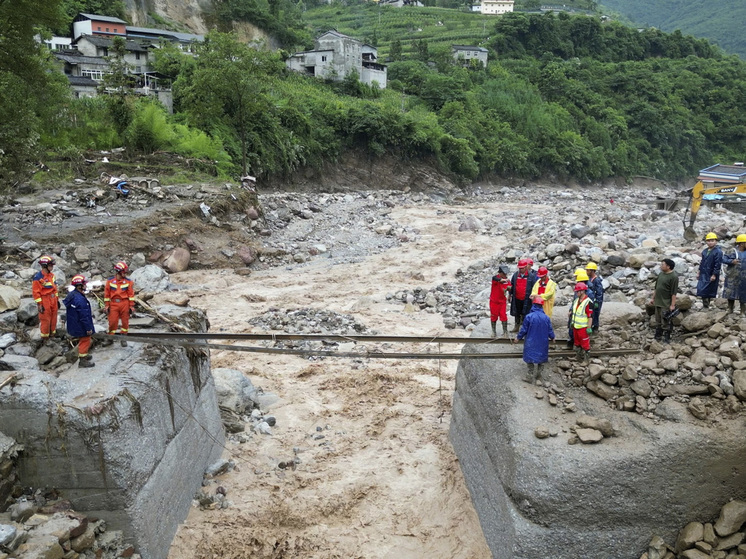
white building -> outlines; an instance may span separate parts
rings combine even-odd
[[[387,70],[386,66],[377,62],[377,49],[336,31],[332,30],[323,34],[316,39],[314,50],[295,53],[286,60],[287,67],[292,70],[316,77],[340,81],[353,71],[357,72],[360,82],[370,85],[377,83],[379,88],[385,88],[387,83]]]
[[[470,60],[478,60],[484,68],[487,66],[488,56],[488,50],[483,47],[475,46],[453,45],[452,48],[452,54],[455,61],[464,65],[467,66],[471,64]]]
[[[500,15],[514,11],[514,0],[482,0],[481,5],[481,13],[487,15]]]

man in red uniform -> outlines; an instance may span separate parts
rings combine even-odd
[[[108,316],[108,333],[111,335],[115,334],[119,323],[121,319],[121,328],[120,333],[125,336],[128,332],[130,316],[134,314],[134,282],[125,276],[128,269],[127,265],[124,261],[116,262],[114,269],[116,275],[106,280],[104,296],[105,311]],[[126,340],[121,340],[121,347],[127,346]]]
[[[531,307],[530,295],[537,278],[536,273],[531,270],[534,261],[528,259],[521,259],[518,263],[518,271],[514,273],[511,279],[511,283],[512,293],[510,314],[515,317],[515,322],[513,332],[518,332],[523,318],[529,311]]]
[[[44,255],[39,258],[39,263],[41,267],[41,271],[34,275],[32,282],[32,293],[34,300],[37,304],[40,323],[40,329],[43,344],[49,337],[56,334],[57,319],[59,306],[58,293],[58,289],[55,280],[55,276],[52,272],[55,262],[54,258]]]
[[[498,273],[492,279],[491,291],[489,300],[491,325],[493,337],[497,337],[496,328],[496,321],[501,320],[503,336],[508,337],[508,332],[507,303],[509,299],[509,295],[511,284],[507,277],[509,270],[506,264],[501,264],[498,268]]]

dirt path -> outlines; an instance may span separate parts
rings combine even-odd
[[[255,435],[247,444],[230,443],[224,456],[235,459],[239,467],[219,479],[233,505],[229,509],[203,511],[193,508],[175,538],[169,559],[266,557],[413,558],[486,558],[490,556],[447,435],[456,362],[351,360],[329,359],[314,362],[294,357],[219,352],[212,355],[213,366],[241,369],[256,385],[282,398],[271,410],[278,420],[272,436]],[[458,231],[458,218],[438,205],[396,208],[395,221],[421,231],[416,241],[354,263],[334,265],[320,257],[305,266],[268,269],[243,278],[227,270],[201,270],[174,275],[172,281],[190,286],[191,305],[206,309],[214,331],[253,332],[247,320],[270,309],[314,308],[350,314],[369,328],[387,334],[436,334],[444,331],[441,316],[433,312],[406,313],[401,302],[386,300],[386,294],[418,286],[429,287],[454,278],[455,270],[496,251],[495,238]],[[296,455],[301,460],[295,470],[278,468],[279,462],[291,462]],[[394,350],[424,350],[425,346],[398,347]],[[422,273],[425,281],[412,279],[415,273]],[[472,208],[460,207],[459,213],[471,213]]]

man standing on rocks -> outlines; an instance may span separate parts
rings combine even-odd
[[[590,339],[589,335],[593,328],[589,328],[589,320],[593,313],[592,302],[587,293],[587,285],[582,282],[578,282],[575,286],[574,290],[577,295],[570,308],[570,318],[573,343],[578,359],[587,363],[590,361]]]
[[[500,320],[504,337],[508,336],[507,302],[510,296],[511,283],[507,277],[509,270],[508,265],[502,264],[498,268],[498,273],[493,277],[489,302],[492,333],[493,337],[497,337],[496,326],[496,322]]]
[[[704,308],[709,308],[711,300],[717,297],[718,288],[723,256],[722,250],[717,246],[718,238],[714,232],[711,232],[706,235],[705,239],[707,247],[703,250],[698,272],[697,296],[701,297]]]
[[[89,353],[91,342],[91,337],[95,331],[90,303],[84,294],[87,281],[83,275],[76,275],[70,280],[74,288],[63,301],[67,310],[67,320],[66,325],[68,334],[72,337],[79,339],[78,349],[79,367],[88,368],[95,366]]]
[[[599,319],[603,301],[604,293],[603,280],[597,272],[599,268],[595,262],[589,262],[585,268],[588,279],[586,284],[588,288],[588,297],[593,301],[592,332],[597,334],[599,327]]]
[[[32,280],[32,294],[38,308],[38,314],[40,322],[40,328],[42,343],[45,343],[51,335],[56,335],[56,329],[59,305],[58,290],[55,280],[55,276],[52,270],[56,261],[51,256],[44,255],[39,258],[39,263],[41,267],[41,271],[36,273]]]
[[[543,309],[546,315],[551,318],[552,317],[557,285],[554,281],[549,278],[549,273],[547,268],[543,266],[538,268],[536,275],[538,280],[534,285],[531,292],[531,297],[533,301],[535,296],[540,296],[543,301]]]
[[[674,270],[675,264],[673,260],[666,258],[660,263],[661,271],[656,280],[654,295],[652,303],[655,308],[656,327],[655,334],[655,339],[660,341],[663,334],[663,321],[664,313],[674,312],[676,303],[676,295],[678,291],[679,283],[678,276]],[[665,343],[669,343],[673,324],[669,319],[666,319],[667,327],[665,333]]]
[[[723,297],[728,300],[728,311],[732,313],[734,310],[735,300],[738,299],[740,303],[740,312],[742,315],[746,314],[746,234],[739,234],[736,239],[736,249],[733,254],[724,254],[721,261],[727,266],[725,276],[725,281],[723,293]]]
[[[533,303],[523,322],[517,337],[513,342],[525,339],[523,350],[523,359],[529,369],[524,382],[532,383],[541,378],[544,366],[548,361],[549,340],[554,340],[555,336],[550,319],[544,311],[543,306],[545,302],[541,295],[536,295],[531,298]]]
[[[510,315],[514,317],[515,321],[513,332],[518,332],[522,322],[530,307],[530,296],[533,286],[536,281],[536,275],[530,268],[528,259],[521,259],[518,263],[518,271],[514,273],[511,279],[511,290],[512,294]]]
[[[134,282],[129,278],[125,277],[128,267],[124,261],[119,261],[114,266],[115,276],[108,279],[105,284],[104,300],[105,312],[108,316],[108,334],[114,335],[121,319],[121,335],[128,335],[129,319],[134,312]],[[127,341],[122,339],[121,346],[127,347]]]

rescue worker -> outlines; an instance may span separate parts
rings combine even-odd
[[[127,336],[129,328],[129,319],[134,313],[134,282],[125,275],[128,270],[127,264],[123,261],[119,261],[114,266],[115,275],[107,280],[105,284],[104,299],[105,312],[108,317],[108,334],[114,335],[121,319],[121,328],[120,333]],[[124,347],[128,345],[126,340],[121,340],[121,346]]]
[[[504,337],[508,337],[507,303],[510,297],[511,283],[507,276],[509,269],[507,265],[501,264],[498,268],[498,273],[492,277],[492,282],[489,302],[492,333],[493,337],[497,337],[496,324],[498,320],[501,322]]]
[[[722,261],[726,267],[723,297],[728,300],[728,311],[733,313],[736,299],[740,300],[740,312],[742,315],[746,314],[746,234],[739,234],[736,239],[736,250],[731,254],[723,254]]]
[[[534,295],[532,299],[532,305],[522,324],[521,328],[514,342],[525,339],[523,350],[523,359],[528,369],[525,382],[532,383],[542,378],[543,367],[548,361],[549,340],[554,340],[555,336],[549,316],[544,311],[543,307],[545,300],[539,295]]]
[[[70,280],[74,288],[63,301],[67,310],[67,318],[66,325],[67,331],[70,336],[79,340],[78,346],[79,368],[89,368],[95,366],[89,353],[91,345],[91,337],[95,331],[93,322],[91,305],[85,294],[87,279],[82,275],[76,275]]]
[[[58,311],[60,305],[58,297],[58,288],[55,282],[55,276],[52,270],[56,262],[54,258],[47,255],[43,255],[38,260],[41,270],[34,275],[32,281],[32,295],[37,305],[42,343],[46,342],[50,336],[56,334]]]
[[[510,314],[514,317],[515,321],[513,332],[518,332],[523,318],[529,311],[531,304],[530,297],[536,278],[536,274],[530,269],[529,262],[533,263],[528,259],[521,259],[518,263],[518,271],[514,273],[511,279],[511,293],[512,293]]]
[[[552,317],[553,310],[557,286],[556,282],[550,279],[548,269],[543,266],[536,271],[537,280],[532,289],[531,296],[532,298],[537,295],[541,297],[543,301],[543,310],[548,317]]]
[[[578,294],[570,308],[570,318],[573,331],[573,344],[579,361],[589,362],[590,358],[590,339],[589,334],[592,329],[589,325],[589,319],[593,313],[591,300],[587,295],[587,284],[580,282],[575,285],[574,291]]]
[[[598,268],[596,262],[589,262],[586,266],[585,270],[588,277],[586,284],[588,288],[587,292],[589,298],[593,301],[592,332],[597,334],[599,327],[599,317],[603,303],[604,293],[603,280],[597,272]]]
[[[704,308],[709,308],[711,300],[717,297],[720,274],[723,262],[723,254],[721,249],[718,245],[718,237],[713,231],[706,235],[705,239],[707,247],[702,251],[702,258],[698,270],[697,281],[697,296],[701,297]]]
[[[670,319],[675,308],[679,282],[678,276],[674,270],[675,264],[673,260],[667,258],[662,260],[660,264],[661,272],[656,279],[654,295],[652,303],[655,308],[656,327],[655,334],[655,339],[660,341],[663,333],[663,322],[665,317],[667,327],[665,334],[664,342],[669,344],[673,325]]]
[[[568,317],[568,335],[567,348],[568,350],[573,349],[574,345],[574,331],[572,325],[572,317],[571,313]],[[585,283],[586,287],[589,279],[588,275],[585,269],[581,268],[575,270],[574,274],[576,283],[576,285],[581,282]],[[574,294],[573,300],[571,303],[571,307],[575,301],[578,297],[578,291],[575,291]]]

